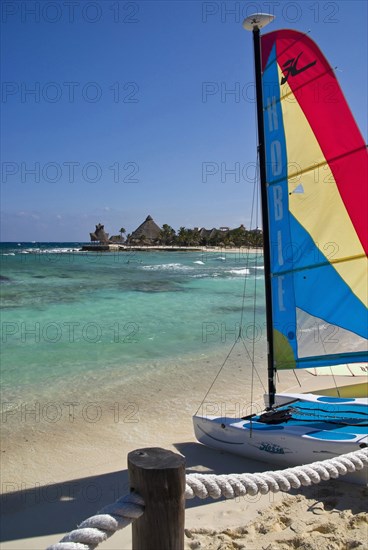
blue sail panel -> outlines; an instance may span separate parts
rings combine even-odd
[[[272,319],[274,331],[274,355],[276,368],[305,368],[368,361],[367,258],[367,235],[364,197],[367,193],[367,155],[364,143],[330,67],[316,45],[303,34],[288,30],[273,32],[262,37],[263,92],[268,209],[271,265]],[[331,107],[326,98],[315,105],[313,89],[316,79],[321,83],[337,84],[337,105]],[[338,135],[344,127],[350,128],[350,134]]]

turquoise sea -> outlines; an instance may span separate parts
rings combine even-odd
[[[99,384],[104,385],[103,371],[118,378],[141,376],[145,371],[175,360],[185,366],[185,361],[204,356],[208,357],[230,347],[242,323],[243,337],[252,339],[255,332],[257,341],[264,338],[263,258],[260,254],[232,253],[223,249],[215,252],[199,251],[182,252],[168,251],[131,251],[102,253],[82,252],[80,243],[2,243],[1,248],[1,330],[2,352],[1,364],[2,396],[4,401],[33,395],[40,388],[46,391],[59,385],[87,384],[98,373]],[[255,292],[257,296],[256,319],[252,318]],[[214,376],[219,364],[214,364]]]

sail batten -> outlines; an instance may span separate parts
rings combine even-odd
[[[332,265],[345,262],[350,262],[354,260],[366,259],[365,254],[362,254],[353,256],[341,258],[334,260],[333,259],[317,264],[312,264],[295,268],[294,269],[280,270],[272,274],[272,277],[277,277],[308,270],[313,269],[318,269],[325,266]]]
[[[269,227],[270,231],[271,282],[272,292],[272,320],[274,331],[274,359],[276,368],[307,368],[368,361],[367,264],[368,235],[366,221],[368,159],[366,146],[353,118],[332,69],[313,41],[304,34],[289,30],[281,30],[262,36],[262,76]]]
[[[350,353],[343,353],[339,354],[333,354],[329,355],[327,354],[314,356],[314,367],[319,367],[334,366],[342,364],[345,364],[350,357]],[[310,368],[305,365],[310,363],[309,357],[305,358],[299,358],[299,368]],[[355,361],[358,363],[363,362],[367,355],[363,352],[357,352],[356,355],[357,360]]]
[[[338,161],[347,157],[363,151],[366,151],[368,146],[365,145],[358,148],[349,151],[341,155],[329,159],[325,159],[319,163],[315,163],[309,166],[294,172],[289,172],[291,173],[287,175],[287,179],[290,183],[293,180],[298,179],[302,176],[311,172],[318,170],[327,166],[331,163]],[[266,184],[270,186],[278,183],[285,178],[281,178],[279,179],[274,179]]]

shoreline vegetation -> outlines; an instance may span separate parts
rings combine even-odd
[[[231,229],[226,227],[207,229],[203,227],[196,227],[192,229],[185,228],[184,226],[180,227],[177,232],[169,225],[164,223],[161,228],[149,214],[144,222],[134,231],[125,238],[123,236],[126,232],[124,227],[120,228],[119,235],[114,235],[110,237],[101,223],[97,224],[94,231],[90,233],[90,239],[91,243],[96,243],[102,246],[114,245],[127,246],[137,246],[141,247],[150,246],[186,248],[191,247],[221,247],[230,248],[255,247],[262,248],[263,244],[263,234],[261,229],[248,229],[248,231],[242,223],[238,228]]]

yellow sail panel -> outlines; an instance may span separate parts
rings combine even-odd
[[[366,215],[367,193],[367,152],[362,138],[330,67],[318,48],[308,37],[291,30],[281,30],[262,37],[263,96],[270,247],[272,306],[272,320],[275,336],[274,354],[276,366],[303,368],[368,360],[367,339],[368,325],[367,302],[367,251],[368,247]],[[334,104],[327,97],[315,93],[326,88],[334,87]],[[338,336],[329,339],[331,333]]]

